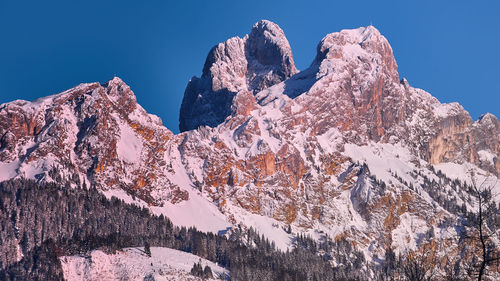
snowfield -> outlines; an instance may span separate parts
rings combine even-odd
[[[116,254],[107,254],[100,250],[95,250],[91,252],[89,256],[64,256],[59,258],[61,262],[65,279],[69,281],[86,280],[160,280],[182,281],[187,280],[202,280],[190,274],[190,271],[194,263],[201,262],[203,268],[207,265],[211,268],[215,279],[210,280],[226,279],[230,275],[228,271],[212,262],[206,260],[192,254],[168,248],[158,247],[151,247],[151,258],[146,255],[143,248],[128,248],[116,252]]]

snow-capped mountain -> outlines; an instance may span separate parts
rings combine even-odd
[[[2,171],[1,178],[5,179],[14,175],[42,180],[81,183],[103,187],[137,191],[138,196],[153,204],[158,203],[160,198],[153,199],[150,195],[151,191],[167,190],[163,199],[169,201],[184,200],[188,198],[187,192],[179,189],[166,175],[172,172],[172,167],[165,160],[173,133],[163,126],[159,118],[146,112],[136,101],[135,94],[117,77],[102,85],[98,83],[83,84],[59,94],[39,99],[33,102],[17,101],[1,105],[0,116],[2,126],[1,151]],[[60,175],[53,175],[51,169],[62,167]]]
[[[391,46],[378,30],[371,26],[328,34],[318,44],[316,56],[309,68],[299,72],[295,67],[292,52],[283,31],[273,22],[259,21],[245,38],[234,37],[210,50],[200,78],[193,77],[187,86],[180,112],[180,134],[175,135],[162,125],[159,118],[146,112],[137,102],[131,89],[117,77],[106,83],[82,84],[65,92],[31,102],[16,101],[0,105],[0,180],[16,177],[34,178],[38,180],[95,186],[107,194],[119,196],[137,204],[149,205],[152,210],[170,217],[174,223],[195,226],[208,231],[224,231],[234,225],[252,226],[271,239],[283,250],[290,246],[290,235],[282,229],[290,224],[293,232],[306,232],[317,238],[346,239],[365,253],[367,260],[376,262],[389,247],[397,251],[431,249],[441,258],[458,249],[457,231],[449,221],[456,219],[455,209],[472,209],[465,186],[471,183],[471,170],[478,181],[486,180],[500,190],[500,123],[494,115],[486,114],[475,122],[463,107],[456,103],[443,104],[423,90],[411,87],[406,79],[400,79]]]

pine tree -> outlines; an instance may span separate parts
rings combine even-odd
[[[193,267],[192,267],[191,271],[190,271],[193,276],[202,277],[203,277],[203,269],[201,263],[201,258],[198,263],[194,263]]]
[[[208,279],[214,278],[213,277],[213,276],[211,268],[207,265],[206,265],[203,271],[203,278]]]
[[[150,244],[146,241],[144,245],[144,251],[148,257],[152,257],[151,256]]]

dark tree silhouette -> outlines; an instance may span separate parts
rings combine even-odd
[[[499,194],[492,194],[494,184],[487,184],[488,177],[478,186],[476,182],[476,178],[473,172],[469,172],[472,179],[471,195],[473,196],[477,209],[477,213],[468,215],[467,222],[470,230],[466,237],[470,242],[471,252],[473,255],[472,261],[469,263],[470,269],[477,277],[477,281],[482,281],[485,277],[489,275],[488,270],[493,267],[497,270],[499,269],[500,251],[498,245],[493,242],[493,236],[498,239],[499,215],[494,198]]]
[[[404,277],[406,281],[430,281],[434,280],[434,265],[432,262],[428,262],[426,256],[417,256],[416,254],[412,253],[404,257],[400,265],[400,269],[402,277]]]
[[[152,257],[151,256],[150,244],[146,241],[144,245],[144,251],[148,257]]]

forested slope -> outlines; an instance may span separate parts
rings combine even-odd
[[[315,253],[318,247],[312,240],[300,239],[300,246],[287,253],[276,251],[274,245],[250,229],[244,232],[238,229],[233,230],[229,237],[200,232],[193,228],[186,229],[173,226],[170,221],[162,216],[151,215],[147,209],[128,204],[114,197],[110,200],[93,188],[71,188],[50,184],[39,185],[32,180],[12,180],[0,183],[0,219],[1,229],[0,238],[1,268],[0,279],[15,280],[61,280],[63,277],[58,257],[65,255],[85,254],[90,250],[99,248],[112,252],[125,247],[144,246],[146,242],[152,246],[161,246],[186,251],[215,262],[229,269],[231,273],[231,280],[334,280],[335,271],[327,261],[327,257],[321,257]]]

